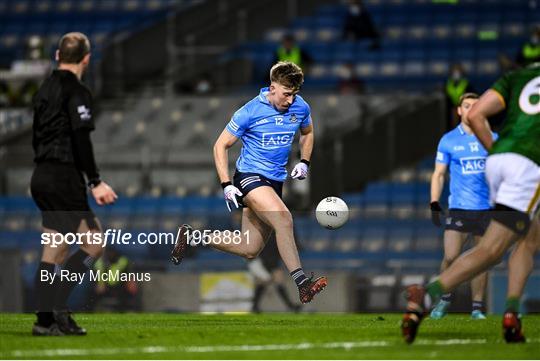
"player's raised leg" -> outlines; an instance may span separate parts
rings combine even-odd
[[[276,240],[279,252],[283,261],[290,272],[301,267],[300,261],[293,234],[293,221],[291,213],[283,202],[271,187],[260,187],[251,191],[244,199],[245,204],[266,224],[270,226],[276,233]]]
[[[462,255],[444,272],[440,275],[439,279],[428,286],[427,290],[433,299],[437,299],[443,294],[456,288],[459,284],[475,277],[486,269],[498,263],[504,254],[518,238],[517,234],[496,220],[492,220],[484,236],[477,245],[467,252]]]
[[[261,220],[255,212],[249,208],[243,208],[242,212],[242,222],[241,241],[236,244],[232,242],[224,242],[225,238],[224,232],[220,231],[213,235],[209,241],[209,246],[218,250],[240,256],[249,259],[255,259],[264,247],[272,231],[272,228]],[[270,187],[265,187],[270,189],[273,192]]]
[[[307,278],[303,270],[294,238],[293,229],[293,221],[291,213],[283,202],[273,189],[269,187],[258,187],[250,192],[244,199],[247,206],[256,213],[258,217],[271,227],[276,233],[276,239],[278,250],[283,261],[291,276],[299,288],[300,300],[303,304],[311,301],[314,296],[327,286],[327,277],[320,277],[314,280]]]
[[[182,225],[179,231],[179,236],[173,249],[171,256],[173,263],[179,264],[185,256],[188,247],[201,245],[208,246],[221,251],[249,259],[254,259],[262,250],[272,231],[272,228],[261,220],[253,211],[245,207],[242,211],[242,228],[239,235],[233,235],[232,231],[211,230],[208,235],[204,235],[204,231],[195,232],[189,225]]]

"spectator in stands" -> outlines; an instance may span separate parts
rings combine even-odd
[[[517,65],[523,65],[532,63],[540,60],[540,25],[536,25],[533,29],[531,33],[530,39],[524,43],[520,50],[516,59]]]
[[[285,34],[282,39],[282,44],[276,51],[274,63],[281,61],[289,61],[301,67],[305,73],[307,69],[311,64],[312,60],[311,56],[302,49],[296,43],[294,36],[290,34]]]
[[[373,40],[370,49],[374,50],[380,48],[380,36],[374,24],[370,14],[364,6],[361,0],[349,0],[343,31],[343,39],[356,41],[367,38]]]
[[[112,311],[127,311],[136,309],[136,297],[138,290],[136,281],[132,280],[122,281],[112,277],[106,281],[100,278],[97,282],[94,289],[97,308],[101,309],[106,308]],[[131,268],[131,264],[128,258],[118,252],[118,250],[112,247],[108,247],[105,251],[103,257],[97,260],[94,266],[94,270],[104,273],[112,272],[112,274],[121,273],[129,273]]]
[[[474,92],[474,90],[466,76],[465,71],[462,65],[458,63],[451,66],[448,78],[446,82],[445,90],[447,101],[447,131],[448,131],[456,127],[460,118],[456,111],[459,106],[460,97],[466,93]]]
[[[364,83],[356,74],[353,63],[346,63],[343,67],[339,73],[339,79],[338,87],[339,93],[344,95],[349,94],[359,94],[363,93],[364,89]]]
[[[29,60],[39,60],[47,58],[45,51],[45,46],[42,38],[38,35],[34,35],[29,37],[26,45],[27,47],[27,51],[26,58]]]

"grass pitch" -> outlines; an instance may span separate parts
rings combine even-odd
[[[501,316],[491,316],[485,321],[473,321],[466,315],[452,315],[438,321],[428,319],[423,323],[415,344],[410,346],[405,345],[400,336],[399,325],[401,314],[291,314],[235,315],[159,314],[76,314],[77,321],[89,331],[86,337],[34,337],[29,334],[35,316],[28,314],[0,314],[0,359],[123,359],[366,359],[531,359],[540,358],[540,315],[524,317],[524,327],[529,343],[508,345],[502,339]]]

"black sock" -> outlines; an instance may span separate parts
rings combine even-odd
[[[474,311],[478,310],[482,312],[484,312],[484,302],[482,301],[473,301],[472,304],[472,310]]]
[[[37,323],[42,326],[49,327],[54,322],[53,313],[55,298],[58,282],[58,274],[51,283],[51,278],[53,274],[54,276],[57,265],[45,262],[40,262],[39,266],[36,272],[34,283],[35,291]]]
[[[290,273],[291,276],[295,282],[298,287],[300,287],[308,278],[306,277],[302,268],[298,268]]]
[[[259,303],[266,286],[262,284],[258,284],[255,289],[254,293],[253,302],[253,307],[252,305],[253,310],[258,310],[259,308]]]
[[[63,269],[69,271],[69,275],[76,273],[80,275],[86,273],[88,269],[92,267],[95,260],[84,251],[80,249],[72,255],[67,261]],[[58,310],[63,310],[67,308],[67,300],[73,289],[78,283],[77,281],[67,280],[62,280],[59,284],[55,301],[54,308]]]
[[[278,284],[277,286],[276,284],[276,289],[279,295],[283,301],[289,309],[293,309],[295,306],[290,299],[288,294],[284,286],[280,284]]]
[[[446,302],[451,302],[452,297],[452,293],[446,293],[441,296],[441,300],[445,301]]]

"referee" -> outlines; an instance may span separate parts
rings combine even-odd
[[[68,297],[77,283],[72,276],[84,274],[100,256],[103,250],[102,245],[90,242],[94,234],[101,233],[101,226],[89,206],[87,196],[87,186],[90,190],[98,205],[112,204],[118,196],[100,177],[95,163],[90,133],[95,128],[92,116],[92,97],[88,88],[81,83],[81,78],[90,62],[90,42],[83,33],[67,33],[61,39],[55,56],[59,66],[43,83],[33,99],[34,114],[33,127],[33,146],[36,166],[31,179],[31,194],[42,214],[43,233],[42,238],[43,251],[35,281],[37,320],[32,330],[33,335],[85,335],[87,331],[76,324],[66,306]],[[57,238],[68,233],[83,235],[83,245],[68,258],[69,244],[54,245],[43,240]],[[71,276],[61,278],[60,274]]]

